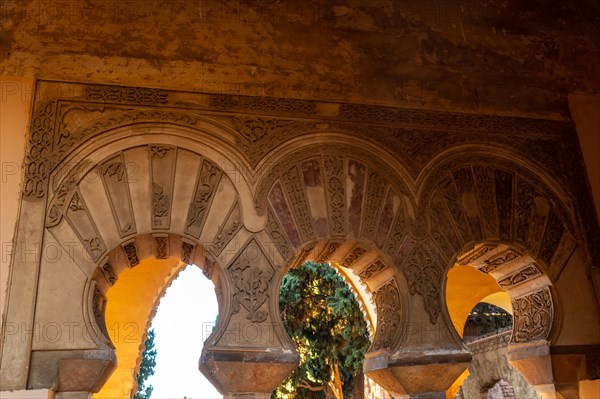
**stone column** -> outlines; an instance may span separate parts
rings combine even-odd
[[[218,324],[214,332],[207,340],[201,356],[199,368],[226,399],[267,399],[271,393],[298,365],[298,356],[281,323],[278,312],[278,292],[282,269],[275,266],[271,257],[257,238],[253,235],[243,246],[236,256],[221,272],[217,288],[222,297]]]

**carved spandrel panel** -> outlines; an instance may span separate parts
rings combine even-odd
[[[233,293],[231,309],[233,314],[243,313],[246,320],[253,323],[264,323],[269,318],[269,308],[268,303],[271,293],[271,285],[275,270],[260,246],[253,238],[240,252],[238,256],[227,268],[231,280]]]
[[[137,233],[129,187],[129,179],[126,166],[121,153],[119,155],[110,159],[98,166],[98,170],[101,176],[104,187],[108,197],[110,206],[116,222],[120,236],[123,237]]]
[[[222,175],[222,171],[211,161],[204,159],[196,181],[196,186],[193,197],[191,201],[185,226],[185,232],[196,238],[200,237],[207,215]]]
[[[161,145],[150,145],[148,148],[151,166],[152,204],[152,213],[151,224],[153,229],[168,229],[170,225],[174,178],[175,174],[175,166],[177,155],[177,148]]]

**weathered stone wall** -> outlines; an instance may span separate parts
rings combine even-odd
[[[508,362],[506,357],[507,349],[511,336],[511,330],[495,335],[489,336],[467,344],[473,355],[473,360],[469,369],[470,375],[465,381],[459,393],[459,397],[466,399],[476,399],[486,397],[482,395],[489,389],[493,387],[498,380],[505,380],[513,387],[516,398],[523,398],[530,399],[539,398],[535,390]]]

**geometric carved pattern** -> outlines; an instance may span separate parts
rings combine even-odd
[[[374,171],[370,171],[368,181],[367,187],[366,208],[364,213],[363,222],[364,224],[362,233],[365,238],[372,240],[375,238],[375,228],[379,219],[379,211],[384,200],[384,196],[387,183],[383,177],[378,173]]]
[[[151,105],[167,104],[168,100],[168,95],[166,91],[156,89],[136,87],[93,86],[87,86],[84,93],[84,99],[91,101],[122,103],[129,103]]]
[[[45,196],[47,189],[46,185],[49,173],[51,169],[51,156],[52,140],[54,136],[54,121],[56,102],[48,102],[40,106],[35,113],[31,123],[28,150],[28,154],[25,167],[25,180],[23,186],[23,196],[28,197],[41,198]]]
[[[329,211],[330,213],[330,227],[332,235],[344,235],[346,231],[346,200],[345,189],[344,165],[343,158],[339,157],[330,156],[324,158],[327,187]]]
[[[125,252],[126,257],[130,267],[134,267],[138,265],[140,261],[137,254],[137,249],[135,245],[135,242],[132,241],[122,246]]]
[[[552,326],[554,311],[552,298],[550,289],[547,287],[540,290],[516,299],[512,301],[512,305],[514,314],[514,322],[512,342],[516,343],[540,340],[548,337]]]
[[[422,296],[425,309],[429,315],[432,324],[436,324],[441,309],[440,298],[440,288],[442,272],[437,264],[429,254],[418,245],[413,251],[403,268],[403,272],[407,280],[408,287],[411,295],[417,294]]]

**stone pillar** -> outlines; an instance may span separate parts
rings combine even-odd
[[[394,396],[411,395],[411,398],[445,398],[445,392],[471,363],[471,355],[454,328],[444,304],[444,292],[441,288],[445,271],[444,263],[428,243],[420,243],[415,245],[399,267],[401,273],[375,291],[375,299],[378,315],[377,331],[370,349],[366,356],[363,369],[367,375]]]
[[[509,362],[536,390],[539,395],[545,399],[552,399],[556,398],[556,393],[552,368],[549,343],[546,340],[509,344],[507,356]]]
[[[221,298],[219,321],[213,333],[205,343],[199,365],[200,370],[226,399],[268,399],[271,393],[298,365],[298,356],[281,323],[278,312],[278,292],[282,269],[275,266],[272,259],[256,237],[252,236],[233,259],[220,273],[217,289]]]

